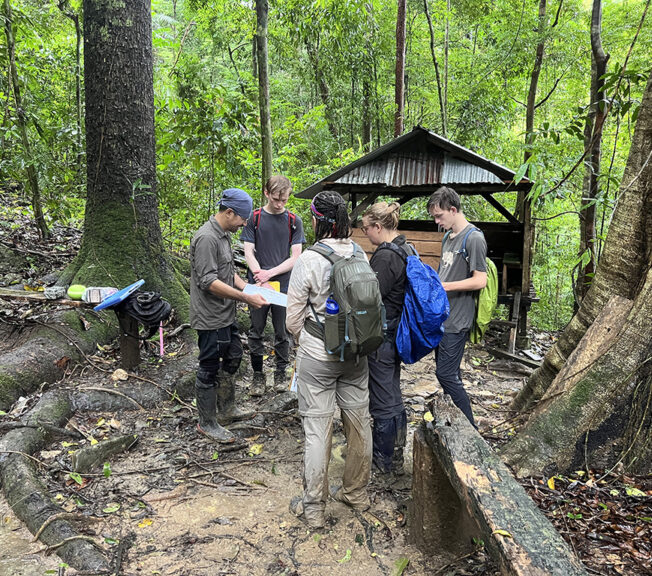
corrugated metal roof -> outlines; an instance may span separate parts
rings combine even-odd
[[[440,183],[445,184],[478,183],[491,183],[500,184],[504,181],[491,172],[476,165],[463,160],[458,159],[446,154],[444,160]]]
[[[518,185],[513,184],[515,172],[417,125],[412,131],[397,138],[334,172],[295,195],[300,198],[311,198],[327,186],[335,183],[349,187],[359,185],[385,186],[389,189],[413,186],[420,187],[431,185],[456,184],[482,192],[483,186],[492,187],[490,191],[495,192],[495,186],[503,186],[507,189],[530,187],[532,182],[524,178]]]
[[[391,153],[354,168],[335,181],[339,184],[356,185],[384,185],[398,188],[406,186],[410,186],[463,183],[493,183],[500,184],[504,182],[494,174],[474,164],[455,158],[447,154],[442,155],[415,151],[408,151],[401,153]]]
[[[342,176],[336,182],[344,184],[362,185],[369,184],[381,184],[399,187],[407,185],[416,185],[424,183],[435,183],[441,168],[441,157],[418,152],[406,152],[404,153],[392,153],[357,167]]]

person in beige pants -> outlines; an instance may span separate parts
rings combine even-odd
[[[305,435],[304,458],[304,495],[292,500],[289,508],[298,516],[302,516],[311,528],[324,527],[326,502],[329,494],[328,471],[331,449],[333,419],[336,405],[340,407],[347,446],[347,453],[341,487],[332,494],[333,498],[357,510],[365,510],[370,506],[366,489],[370,476],[372,452],[371,418],[369,413],[368,368],[366,357],[344,362],[326,352],[323,341],[304,329],[305,320],[313,315],[309,302],[322,322],[324,317],[326,300],[329,295],[330,262],[316,251],[305,250],[296,262],[289,282],[286,323],[287,329],[299,342],[296,364],[298,402]],[[312,221],[316,239],[330,247],[340,256],[350,256],[353,252],[353,244],[350,238],[350,224],[345,202],[339,194],[332,192],[320,192],[311,203]]]

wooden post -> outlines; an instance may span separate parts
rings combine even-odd
[[[137,367],[140,362],[139,340],[137,337],[139,328],[138,323],[134,318],[122,312],[115,310],[116,315],[120,326],[120,341],[121,367],[125,370],[129,370]]]

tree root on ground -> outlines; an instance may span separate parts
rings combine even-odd
[[[0,440],[0,483],[9,504],[18,518],[47,546],[46,551],[54,550],[63,561],[78,570],[96,572],[108,571],[110,565],[105,553],[87,536],[80,534],[71,523],[67,514],[49,496],[47,488],[39,476],[39,461],[32,456],[47,446],[56,435],[56,430],[62,429],[78,409],[101,410],[117,410],[134,409],[134,404],[131,399],[135,397],[140,405],[153,406],[167,398],[161,388],[145,384],[130,389],[130,398],[105,392],[100,389],[71,391],[61,390],[46,392],[34,407],[21,420],[22,427],[11,430]]]
[[[117,336],[117,321],[108,316],[104,317],[81,310],[68,310],[55,313],[50,321],[53,325],[41,324],[35,327],[27,342],[0,356],[0,410],[7,410],[21,396],[26,396],[38,389],[43,382],[52,382],[62,377],[69,363],[84,359],[86,354],[95,351],[97,342],[106,342]]]

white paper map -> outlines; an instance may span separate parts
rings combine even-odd
[[[243,292],[247,294],[259,294],[263,296],[268,303],[285,307],[287,307],[287,295],[283,293],[267,288],[262,287],[254,284],[247,284],[244,289]]]

